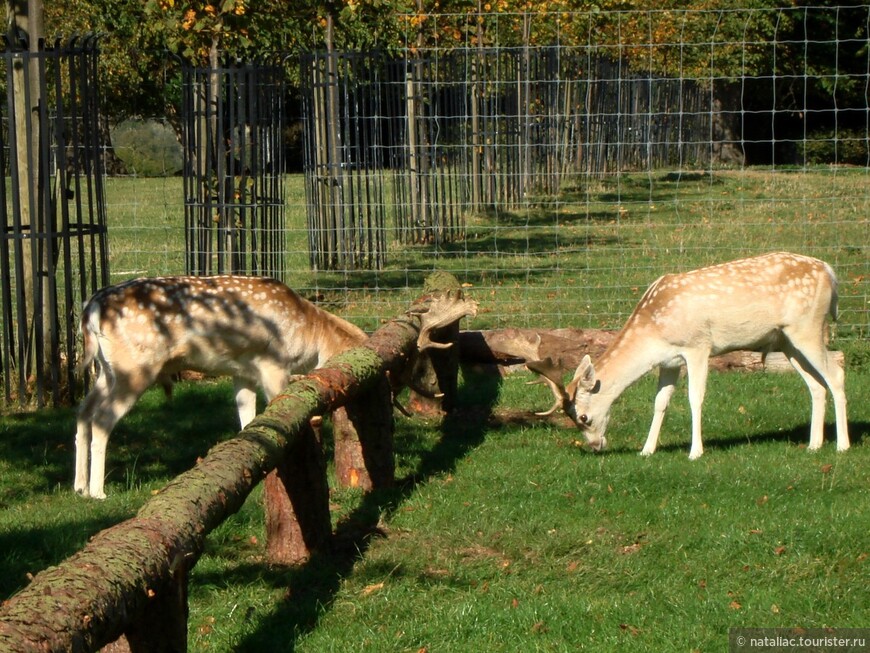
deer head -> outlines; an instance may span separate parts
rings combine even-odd
[[[591,400],[600,390],[600,382],[596,379],[594,368],[590,357],[586,354],[576,370],[572,379],[566,386],[563,381],[563,370],[553,363],[550,357],[541,360],[527,361],[526,367],[540,376],[540,382],[546,383],[554,395],[554,402],[549,410],[535,413],[541,416],[549,416],[561,408],[581,430],[587,443],[595,451],[603,450],[608,442],[604,436],[609,416],[609,410],[598,414]]]

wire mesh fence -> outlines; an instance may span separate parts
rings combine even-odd
[[[865,338],[870,331],[870,133],[868,40],[869,6],[858,7],[656,12],[421,14],[407,16],[406,50],[386,59],[367,53],[336,53],[334,74],[342,73],[341,101],[328,108],[328,83],[305,74],[317,66],[330,73],[326,52],[302,61],[298,78],[321,94],[321,108],[309,107],[302,134],[310,147],[320,138],[327,158],[312,158],[308,175],[285,175],[286,214],[281,235],[286,281],[296,289],[370,329],[402,308],[433,268],[453,271],[483,306],[474,326],[619,327],[649,283],[659,275],[773,250],[792,250],[829,260],[840,276],[840,336]],[[107,179],[112,278],[184,271],[184,211],[181,179],[120,177]],[[331,232],[310,228],[315,207],[328,221],[345,212],[347,254],[318,259]]]

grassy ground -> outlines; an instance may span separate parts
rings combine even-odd
[[[441,425],[397,416],[397,453],[400,482],[395,489],[363,496],[353,491],[334,491],[335,550],[298,569],[275,569],[266,564],[259,492],[211,537],[191,580],[190,651],[553,651],[594,650],[721,651],[730,626],[867,626],[868,544],[870,465],[870,391],[868,206],[866,169],[773,174],[746,170],[694,175],[626,175],[570,186],[558,201],[543,198],[521,211],[467,217],[467,240],[453,245],[391,247],[389,268],[379,272],[315,272],[308,270],[301,179],[289,179],[288,283],[368,329],[404,310],[432,268],[455,271],[483,308],[471,326],[617,327],[650,281],[661,273],[778,248],[818,255],[835,264],[841,279],[841,322],[833,346],[845,350],[853,450],[837,455],[830,441],[818,454],[806,452],[810,399],[797,374],[711,374],[705,408],[705,456],[688,462],[690,422],[684,388],[673,401],[658,452],[649,460],[638,456],[651,418],[654,381],[645,377],[614,406],[607,454],[590,454],[564,420],[544,420],[531,414],[551,404],[545,388],[525,386],[526,377],[463,376],[461,411]],[[234,436],[236,419],[229,382],[183,383],[168,404],[159,390],[150,391],[114,432],[109,447],[107,501],[83,501],[71,493],[74,421],[72,408],[0,416],[0,600],[13,594],[36,572],[71,555],[98,531],[128,517],[171,477],[187,469],[217,441]],[[178,180],[109,180],[112,279],[184,271]]]
[[[870,199],[866,168],[829,168],[773,174],[768,171],[742,170],[679,174],[663,172],[614,175],[603,180],[583,178],[570,179],[559,197],[530,198],[525,208],[465,216],[465,239],[436,245],[408,245],[391,242],[384,270],[310,271],[308,264],[305,197],[302,176],[288,176],[285,257],[288,284],[369,330],[405,309],[433,268],[454,272],[483,305],[474,327],[619,327],[647,286],[659,275],[773,250],[788,250],[820,257],[834,265],[841,280],[841,335],[865,338],[870,332],[870,258],[867,247],[870,224]],[[108,185],[111,267],[114,281],[144,274],[184,272],[182,191],[180,179],[110,179]]]
[[[549,405],[549,394],[520,374],[501,379],[468,371],[463,377],[461,411],[440,425],[399,416],[397,426],[398,487],[362,497],[357,491],[333,491],[332,504],[337,533],[334,551],[300,568],[278,569],[266,564],[259,492],[208,540],[207,551],[191,575],[190,651],[517,651],[724,650],[731,626],[867,626],[870,611],[863,593],[870,579],[866,533],[870,515],[865,493],[870,482],[870,403],[870,350],[864,342],[845,343],[853,449],[838,455],[830,438],[820,453],[806,452],[809,400],[801,380],[794,374],[712,373],[705,410],[705,455],[697,462],[687,461],[690,421],[684,387],[674,399],[657,453],[649,460],[638,456],[650,420],[654,379],[644,378],[615,405],[610,431],[611,450],[598,456],[583,448],[563,418],[543,421],[529,412]],[[149,393],[115,431],[109,450],[108,501],[83,501],[71,493],[73,415],[69,409],[0,419],[0,596],[8,596],[28,581],[26,576],[71,554],[97,531],[128,516],[171,476],[189,467],[214,441],[232,436],[235,417],[228,383],[183,383],[170,404],[156,390]]]

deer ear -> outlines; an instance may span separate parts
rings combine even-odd
[[[594,392],[598,384],[595,378],[595,371],[590,357],[587,353],[583,358],[576,371],[570,385],[574,391],[579,387],[588,392]]]

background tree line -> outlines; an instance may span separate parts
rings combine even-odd
[[[117,123],[131,116],[166,116],[173,121],[178,105],[178,76],[167,69],[167,52],[198,65],[214,65],[219,57],[252,61],[268,52],[297,52],[324,48],[328,23],[333,29],[336,50],[406,50],[497,45],[592,45],[620,58],[637,71],[658,73],[738,84],[748,76],[765,80],[739,91],[742,109],[772,111],[780,136],[790,130],[808,132],[833,128],[833,109],[851,107],[866,109],[867,41],[867,9],[861,3],[847,0],[745,0],[723,9],[705,0],[428,0],[238,0],[54,0],[45,6],[46,36],[93,32],[105,35],[101,43],[103,94],[109,122]],[[837,128],[865,128],[866,110],[838,115]],[[805,21],[801,7],[838,7]],[[791,115],[792,106],[813,115]],[[775,128],[765,124],[744,128],[766,130]]]

